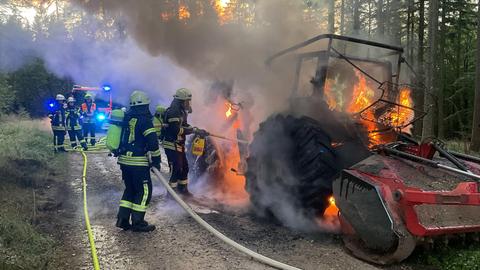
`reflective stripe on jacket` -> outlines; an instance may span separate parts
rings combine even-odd
[[[67,130],[81,130],[80,115],[81,117],[80,110],[76,108],[67,108],[67,109],[65,112],[66,124]]]
[[[120,155],[118,159],[119,164],[130,166],[150,166],[150,163],[148,159],[148,154],[149,152],[152,159],[152,163],[160,162],[161,153],[159,148],[156,130],[153,126],[152,120],[148,110],[148,106],[145,108],[132,108],[130,112],[125,116],[125,120],[128,124],[127,136],[128,140],[125,144],[126,153]]]
[[[66,130],[65,125],[66,120],[65,119],[65,111],[63,108],[59,108],[49,115],[49,117],[51,120],[51,122],[52,130],[57,131],[62,130]]]
[[[185,152],[185,145],[186,135],[193,133],[193,128],[188,124],[187,117],[187,112],[181,108],[180,101],[174,100],[171,105],[166,111],[164,115],[164,121],[163,121],[165,125],[162,131],[163,141],[162,143],[164,148],[180,152]]]

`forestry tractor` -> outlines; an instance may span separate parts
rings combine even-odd
[[[345,245],[354,256],[378,264],[389,264],[401,261],[408,257],[417,245],[439,241],[447,242],[454,239],[478,239],[480,228],[480,158],[447,150],[443,142],[434,138],[425,138],[418,142],[409,133],[411,124],[422,118],[426,113],[414,108],[411,96],[420,89],[401,83],[408,78],[400,73],[401,67],[408,64],[402,55],[402,48],[377,42],[330,34],[323,34],[275,54],[266,61],[270,65],[282,59],[295,59],[296,63],[290,105],[287,111],[270,117],[259,126],[248,149],[246,176],[246,187],[253,208],[261,215],[282,218],[279,210],[287,200],[293,203],[292,208],[313,220],[324,213],[333,195],[338,211],[338,218]]]

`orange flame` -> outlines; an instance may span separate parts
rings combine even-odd
[[[397,103],[401,105],[406,106],[402,107],[398,106],[397,110],[392,111],[390,115],[390,120],[393,125],[401,128],[403,132],[409,132],[411,128],[407,127],[402,127],[408,124],[413,119],[414,115],[413,111],[409,109],[404,107],[413,107],[413,101],[411,97],[411,90],[406,87],[401,89],[399,95],[397,99]]]
[[[227,102],[225,103],[227,107],[227,111],[225,112],[226,118],[230,118],[232,115],[232,107],[231,103]]]
[[[327,79],[325,82],[324,89],[324,94],[328,105],[330,110],[334,110],[337,109],[337,102],[333,92],[332,91],[332,81],[331,79]]]
[[[375,94],[374,90],[371,89],[368,85],[365,76],[359,71],[355,69],[355,74],[359,82],[354,86],[353,92],[353,96],[352,100],[349,105],[347,111],[351,113],[355,113],[360,111],[364,109],[373,103]]]
[[[353,93],[351,102],[348,106],[347,111],[351,113],[357,113],[361,111],[366,108],[374,102],[375,95],[375,91],[369,87],[365,76],[359,71],[355,69],[355,74],[358,80],[357,84],[354,85]],[[362,123],[370,133],[369,132],[369,137],[371,146],[381,143],[381,138],[379,133],[373,131],[377,130],[377,126],[374,122],[368,121],[362,121]],[[373,111],[369,110],[365,112],[365,116],[370,119],[374,119]]]
[[[184,5],[180,5],[179,8],[178,12],[178,16],[179,20],[186,20],[190,18],[190,13],[187,7],[187,6]]]
[[[212,140],[219,159],[217,179],[213,179],[219,183],[215,185],[215,193],[211,195],[213,196],[219,201],[234,207],[242,207],[248,205],[249,196],[245,189],[244,162],[241,158],[240,153],[239,145],[235,142],[219,140]],[[226,121],[223,124],[224,129],[222,135],[231,138],[237,138],[237,130],[241,128],[241,116],[232,103],[229,100],[225,99],[216,105],[216,113]]]
[[[323,216],[327,216],[336,217],[338,214],[339,210],[336,205],[335,200],[336,199],[332,196],[331,195],[328,199],[329,205],[325,210]]]

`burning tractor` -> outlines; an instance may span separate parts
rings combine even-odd
[[[402,261],[410,255],[418,244],[429,243],[435,240],[447,241],[454,238],[477,239],[480,231],[480,158],[448,151],[439,139],[429,138],[419,142],[408,135],[409,127],[413,122],[423,117],[426,113],[414,110],[411,97],[413,89],[400,83],[403,79],[400,71],[404,61],[402,48],[355,38],[326,34],[314,38],[280,52],[268,59],[268,63],[295,51],[297,62],[293,89],[289,111],[270,117],[260,125],[249,148],[246,175],[246,189],[250,196],[251,203],[256,212],[264,216],[273,216],[281,220],[287,207],[313,221],[323,214],[334,198],[345,245],[355,256],[377,264],[388,264]]]

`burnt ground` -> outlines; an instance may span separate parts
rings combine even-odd
[[[155,178],[153,198],[146,219],[158,227],[154,232],[142,234],[119,230],[114,225],[118,204],[123,188],[119,169],[114,158],[101,154],[89,154],[89,160],[87,180],[88,184],[88,201],[90,216],[100,263],[101,269],[273,269],[251,259],[223,243],[201,227],[179,207],[165,199],[165,191]],[[250,213],[228,212],[223,210],[200,215],[213,226],[242,245],[269,257],[303,269],[378,269],[377,267],[356,259],[346,252],[339,237],[332,234],[306,234],[292,231],[284,227],[253,217]],[[80,154],[69,154],[68,158],[69,168],[64,180],[66,201],[60,205],[52,220],[55,224],[51,227],[52,233],[61,243],[55,251],[55,259],[49,265],[54,269],[92,269],[90,253],[83,215],[81,178],[82,160]],[[405,265],[395,265],[392,269],[412,269]]]

